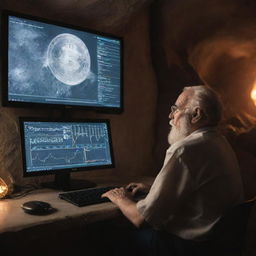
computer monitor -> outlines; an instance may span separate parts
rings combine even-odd
[[[115,36],[101,33],[78,27],[47,20],[26,15],[19,14],[8,11],[4,11],[2,17],[2,34],[1,38],[3,59],[2,66],[3,70],[2,103],[3,106],[25,107],[38,106],[47,106],[59,108],[80,108],[119,113],[123,111],[123,55],[123,42],[122,38]]]
[[[70,173],[76,171],[81,171],[101,169],[114,167],[114,162],[109,121],[107,120],[74,120],[70,121],[60,120],[47,120],[36,118],[20,118],[20,128],[23,163],[24,177],[31,176],[55,174],[55,182],[46,184],[48,186],[64,190],[70,190],[88,187],[87,181],[77,181],[70,179]]]

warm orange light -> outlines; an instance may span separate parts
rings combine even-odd
[[[0,179],[0,198],[2,198],[7,195],[8,191],[8,186],[7,185],[1,177]]]
[[[253,101],[256,106],[256,86],[255,84],[252,90],[250,95],[252,100],[253,100]]]

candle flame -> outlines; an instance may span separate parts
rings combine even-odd
[[[256,84],[255,84],[252,90],[250,95],[252,100],[253,100],[255,107],[256,105]]]

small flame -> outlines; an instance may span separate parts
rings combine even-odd
[[[255,84],[252,90],[250,95],[252,100],[253,100],[253,101],[256,107],[256,84]]]

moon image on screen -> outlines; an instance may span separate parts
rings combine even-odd
[[[47,51],[47,61],[49,68],[54,76],[61,82],[71,86],[79,84],[83,82],[88,76],[90,72],[91,61],[89,52],[87,47],[81,39],[74,35],[68,33],[60,34],[54,38],[52,40],[49,44]]]

